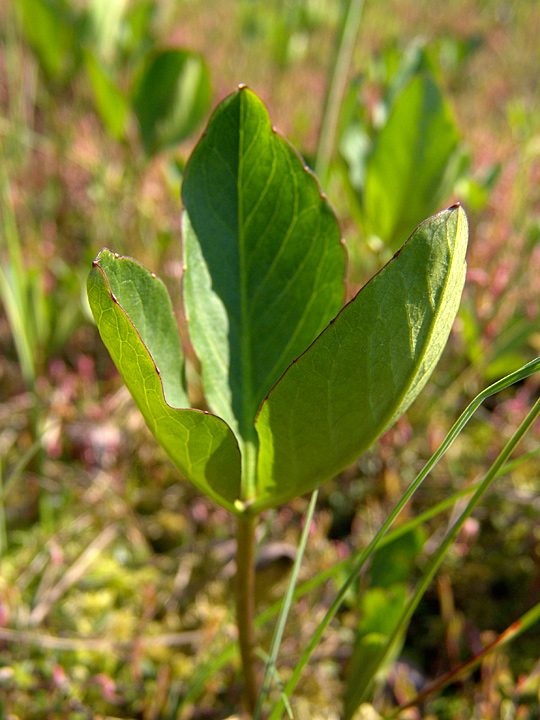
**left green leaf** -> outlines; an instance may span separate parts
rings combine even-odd
[[[169,296],[162,282],[152,273],[132,259],[118,256],[104,248],[97,256],[88,280],[88,295],[91,308],[102,339],[151,431],[183,475],[201,491],[232,512],[237,512],[233,504],[239,494],[241,460],[237,441],[229,426],[216,415],[190,408],[183,380],[183,361],[180,342]]]

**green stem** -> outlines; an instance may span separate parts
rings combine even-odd
[[[325,187],[327,180],[328,169],[335,143],[341,107],[346,86],[349,68],[360,23],[364,0],[349,0],[345,13],[338,49],[325,104],[325,111],[322,123],[315,166],[315,172],[322,186]]]
[[[258,694],[258,685],[256,677],[255,658],[255,649],[256,645],[254,625],[255,609],[254,595],[255,567],[255,517],[241,514],[238,518],[237,537],[237,561],[236,594],[237,619],[244,683],[246,708],[252,716],[256,706]]]

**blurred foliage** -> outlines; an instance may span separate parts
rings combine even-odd
[[[151,26],[157,5],[146,0],[130,3],[125,0],[91,0],[77,12],[76,8],[62,0],[21,0],[18,5],[22,28],[28,42],[34,50],[45,74],[56,88],[74,82],[74,74],[83,66],[86,72],[86,79],[92,93],[96,110],[107,129],[115,139],[124,140],[128,131],[129,112],[131,104],[138,120],[143,143],[148,154],[152,154],[185,138],[199,126],[209,109],[210,97],[209,71],[203,57],[189,51],[172,48],[157,50]]]

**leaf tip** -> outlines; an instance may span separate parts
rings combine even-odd
[[[243,83],[239,83],[238,86],[238,90],[248,89],[247,88],[247,84]]]

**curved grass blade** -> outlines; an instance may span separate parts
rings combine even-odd
[[[401,250],[356,296],[339,314],[302,356],[295,360],[272,389],[262,405],[256,421],[260,442],[258,465],[258,498],[252,507],[255,512],[280,504],[305,493],[337,474],[352,462],[403,414],[425,385],[443,350],[458,308],[465,277],[468,228],[465,212],[457,205],[422,223]]]
[[[266,663],[265,675],[255,711],[253,720],[258,720],[261,716],[262,708],[270,687],[270,681],[276,672],[276,662],[287,619],[290,609],[298,576],[305,551],[318,496],[318,487],[312,494],[309,506],[305,517],[304,524],[295,560],[285,595],[284,595]],[[286,696],[284,695],[284,700],[286,705]],[[289,715],[291,717],[290,709],[288,709]]]
[[[524,366],[517,371],[490,386],[480,393],[467,407],[456,421],[440,446],[417,476],[366,548],[360,552],[352,570],[301,656],[285,689],[286,696],[290,698],[303,670],[326,629],[339,609],[352,583],[357,579],[365,564],[375,550],[382,543],[396,519],[431,471],[438,463],[462,431],[477,410],[486,399],[539,371],[540,367],[540,356]],[[280,700],[275,706],[268,720],[278,720],[282,715],[283,705]],[[505,461],[502,466],[497,469],[497,474],[501,472],[505,466]],[[259,622],[265,621],[267,617],[260,617]],[[396,538],[398,534],[392,533],[392,539]],[[298,591],[305,590],[303,585]],[[397,533],[402,530],[398,527]]]
[[[151,431],[183,475],[201,491],[232,512],[237,512],[233,505],[238,496],[240,481],[240,455],[236,438],[223,420],[209,413],[189,408],[187,396],[183,384],[181,347],[169,297],[163,283],[152,273],[132,259],[120,257],[105,249],[97,256],[88,280],[88,294],[91,308],[102,339]]]
[[[482,499],[493,482],[498,476],[515,448],[540,414],[540,398],[534,405],[493,463],[464,510],[440,544],[405,607],[401,616],[387,642],[386,651],[382,660],[387,657],[397,637],[402,633],[409,623],[425,592],[429,586],[452,544],[453,544],[465,522]],[[363,695],[361,701],[365,698],[374,679],[374,672],[366,680]]]

